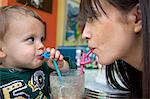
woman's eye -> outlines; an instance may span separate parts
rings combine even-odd
[[[86,20],[88,21],[86,22],[91,23],[95,20],[96,20],[96,17],[91,17]]]
[[[34,42],[34,37],[30,37],[26,40],[30,43]]]

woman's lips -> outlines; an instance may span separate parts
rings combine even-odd
[[[95,48],[91,48],[92,53],[95,54]]]
[[[43,56],[39,55],[36,57],[41,60],[45,59],[44,58]]]
[[[95,48],[89,47],[91,51],[92,53]]]

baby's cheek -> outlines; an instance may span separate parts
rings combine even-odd
[[[28,60],[32,60],[35,56],[34,51],[30,50],[26,50],[28,51],[24,51],[21,55],[21,57]]]
[[[33,48],[27,50],[24,52],[28,55],[35,56],[36,52]]]

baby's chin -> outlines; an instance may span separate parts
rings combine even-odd
[[[37,68],[38,68],[42,66],[43,62],[40,63],[35,66]]]
[[[14,68],[14,69],[22,71],[23,70],[30,70],[38,68],[42,66],[43,62],[44,61],[39,61],[41,62],[36,62],[28,63],[24,64],[26,63],[20,64],[16,64],[16,66],[14,67],[7,67],[10,68]]]
[[[33,64],[30,65],[32,66],[28,68],[35,69],[41,67],[43,63],[43,61],[39,61],[41,62],[37,62]]]

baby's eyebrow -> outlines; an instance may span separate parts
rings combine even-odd
[[[28,37],[35,36],[35,33],[28,33],[26,36]]]
[[[37,36],[33,33],[24,33],[26,34],[22,37],[25,39],[32,37],[36,37]]]

